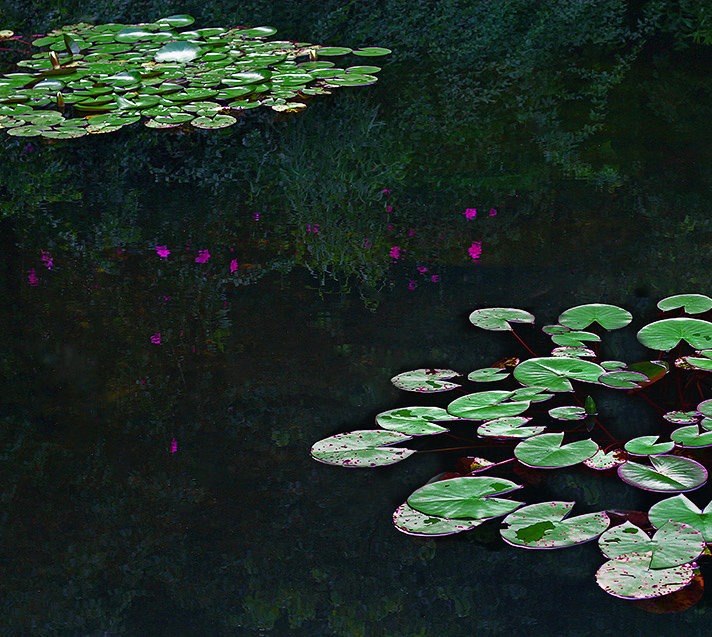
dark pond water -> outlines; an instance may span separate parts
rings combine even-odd
[[[710,60],[707,49],[673,51],[650,44],[610,83],[583,71],[614,68],[590,53],[580,53],[578,76],[554,66],[541,73],[553,83],[532,94],[529,86],[494,81],[477,93],[467,68],[455,69],[449,83],[466,87],[418,102],[423,78],[439,78],[439,69],[384,63],[380,83],[315,100],[299,117],[251,114],[225,132],[165,133],[136,129],[53,144],[2,137],[2,331],[0,608],[6,635],[336,635],[340,636],[601,635],[708,635],[710,595],[683,613],[655,616],[599,590],[593,576],[603,560],[595,543],[556,551],[524,551],[502,543],[496,520],[466,534],[431,541],[400,534],[390,516],[412,491],[453,465],[462,452],[417,454],[400,464],[371,470],[349,470],[317,463],[308,454],[313,442],[340,432],[374,427],[375,414],[399,406],[448,402],[396,391],[389,378],[408,369],[445,366],[464,373],[525,351],[515,339],[475,329],[466,318],[474,308],[503,306],[527,309],[538,321],[519,332],[546,354],[540,329],[570,306],[596,301],[621,305],[636,316],[631,327],[609,337],[609,358],[643,360],[647,351],[633,338],[638,328],[657,316],[656,301],[675,292],[711,293]],[[611,476],[572,469],[551,472],[528,492],[576,502],[581,511],[647,508],[655,499]],[[603,391],[598,403],[615,435],[624,438],[655,432],[660,420],[640,401],[617,400]],[[507,447],[477,449],[477,455],[506,458]],[[701,507],[710,499],[706,490],[693,496]],[[563,71],[569,86],[555,85]]]

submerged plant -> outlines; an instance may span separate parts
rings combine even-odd
[[[658,319],[637,331],[638,342],[660,352],[656,360],[633,363],[601,359],[597,351],[602,334],[626,327],[633,318],[628,311],[613,305],[594,303],[571,308],[560,314],[557,324],[541,328],[556,345],[549,356],[537,356],[514,331],[512,323],[534,324],[535,316],[523,310],[511,308],[486,308],[473,311],[469,321],[482,329],[511,332],[533,355],[529,360],[509,359],[468,373],[468,382],[487,383],[488,390],[464,394],[443,407],[414,406],[390,410],[375,417],[380,429],[338,434],[313,444],[311,456],[322,463],[348,467],[386,466],[427,451],[400,445],[417,437],[441,434],[456,438],[443,423],[474,424],[480,442],[439,451],[478,447],[484,440],[502,448],[513,445],[511,457],[498,462],[477,456],[459,459],[456,472],[440,474],[415,491],[394,513],[393,522],[398,531],[415,536],[435,537],[470,531],[490,520],[502,518],[501,538],[513,546],[532,549],[556,549],[596,540],[606,560],[594,577],[600,587],[613,596],[634,601],[664,597],[668,608],[679,610],[693,604],[702,582],[695,560],[710,553],[706,545],[712,541],[712,501],[702,510],[683,493],[699,489],[708,479],[703,447],[712,447],[712,399],[707,399],[701,386],[712,360],[712,321],[681,315]],[[596,511],[568,517],[576,502],[554,500],[527,504],[510,496],[525,486],[493,474],[519,467],[514,473],[522,477],[531,469],[550,471],[582,464],[590,471],[616,472],[623,482],[646,491],[668,495],[645,512]],[[657,433],[619,441],[608,431],[592,397],[580,389],[586,384],[609,390],[624,390],[653,402],[646,394],[648,386],[670,377],[681,409],[668,412],[656,405],[663,425],[670,428],[669,439]],[[463,389],[451,380],[460,375],[450,369],[419,369],[395,375],[393,385],[408,392],[431,393]],[[704,315],[712,310],[712,299],[700,294],[683,294],[664,298],[658,305],[660,311]],[[532,424],[527,412],[557,396],[571,395],[576,405],[561,405],[547,410],[552,423],[573,423],[564,431],[550,430],[551,424]],[[678,356],[684,346],[696,350],[696,356]],[[697,389],[695,396],[683,395],[690,385]],[[488,389],[496,383],[507,383],[507,389]]]
[[[306,107],[305,100],[317,95],[330,93],[333,88],[374,84],[379,67],[367,63],[338,69],[328,58],[352,54],[362,60],[389,54],[388,48],[366,47],[356,50],[288,41],[267,41],[277,30],[270,26],[225,28],[219,27],[183,30],[195,21],[189,15],[173,15],[151,23],[90,25],[85,23],[65,26],[33,41],[34,46],[50,48],[18,63],[22,70],[0,77],[0,128],[7,128],[10,135],[27,137],[72,138],[92,133],[107,133],[141,120],[150,128],[171,128],[189,123],[204,130],[231,126],[241,112],[264,105],[276,111],[298,111]]]

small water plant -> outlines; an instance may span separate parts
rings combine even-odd
[[[533,355],[528,359],[511,358],[468,373],[467,382],[487,386],[485,391],[466,392],[459,380],[460,374],[452,369],[418,369],[399,374],[391,380],[398,389],[425,394],[457,390],[464,394],[443,407],[413,406],[390,410],[376,415],[377,428],[333,435],[312,445],[311,456],[319,462],[346,467],[374,467],[394,464],[419,453],[493,447],[509,456],[502,461],[470,456],[458,459],[455,471],[440,474],[412,493],[393,515],[394,527],[406,534],[431,538],[465,532],[501,517],[500,536],[505,543],[525,549],[558,549],[596,540],[606,561],[595,574],[596,583],[610,595],[668,611],[685,609],[700,599],[703,584],[697,561],[710,553],[708,545],[712,540],[712,501],[701,508],[685,494],[703,486],[708,478],[706,447],[712,447],[712,399],[704,394],[710,387],[706,375],[712,368],[712,322],[705,319],[712,310],[712,298],[701,294],[678,294],[659,301],[660,317],[636,332],[639,343],[659,353],[656,359],[632,363],[601,358],[598,347],[605,333],[629,326],[633,316],[621,307],[600,303],[580,304],[561,313],[556,324],[541,327],[554,344],[550,355],[538,357],[515,331],[514,324],[533,324],[536,318],[526,310],[502,307],[477,309],[469,315],[470,322],[482,329],[511,333]],[[511,496],[526,488],[527,474],[537,475],[576,465],[589,472],[614,473],[629,486],[662,496],[647,512],[610,509],[570,516],[576,502],[557,500],[527,503]],[[651,434],[620,441],[609,432],[610,424],[584,387],[597,386],[599,393],[624,390],[651,403],[658,414],[660,429]],[[469,442],[469,446],[424,450],[418,438],[441,434]],[[450,433],[453,427],[475,428],[477,439],[472,441]],[[653,384],[656,394],[679,408],[660,407],[649,395]],[[549,401],[566,403],[541,412],[542,403]],[[517,482],[496,474],[511,470]],[[488,389],[497,383],[507,388]]]
[[[64,26],[32,42],[33,46],[49,48],[17,63],[21,70],[0,77],[0,128],[6,128],[9,135],[25,137],[73,138],[92,133],[108,133],[141,120],[149,128],[172,128],[188,124],[201,129],[216,129],[231,126],[242,112],[263,105],[279,112],[295,112],[305,108],[307,100],[317,95],[328,94],[335,88],[374,84],[380,67],[367,63],[372,58],[389,54],[390,50],[379,47],[364,47],[354,50],[344,47],[328,47],[302,42],[266,40],[277,32],[271,26],[225,28],[213,27],[187,30],[195,20],[189,15],[172,15],[150,23],[93,25],[85,23]],[[330,58],[353,54],[361,63],[338,69]]]

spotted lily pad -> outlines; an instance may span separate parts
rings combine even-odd
[[[414,509],[405,502],[395,510],[393,517],[393,523],[398,530],[408,535],[434,537],[450,535],[470,530],[482,524],[485,520],[477,519],[448,519],[424,514]]]
[[[503,516],[522,505],[521,502],[498,498],[492,496],[505,494],[520,488],[520,485],[505,479],[489,477],[468,476],[434,482],[426,485],[415,491],[407,500],[408,505],[424,514],[451,519],[488,519]]]
[[[692,526],[678,522],[670,521],[666,523],[650,538],[642,529],[628,521],[607,530],[599,539],[599,547],[605,556],[612,559],[631,553],[645,553],[651,556],[650,568],[654,569],[667,568],[689,563],[698,558],[705,548],[705,542],[702,533]]]
[[[619,466],[618,475],[624,482],[643,489],[656,492],[679,492],[696,490],[707,481],[707,471],[701,464],[688,458],[668,455],[650,455],[649,459],[652,466],[629,461]]]
[[[704,540],[708,543],[712,542],[712,501],[706,506],[704,510],[700,510],[686,495],[680,494],[660,501],[651,507],[648,514],[650,522],[656,528],[661,528],[670,520],[692,526],[703,534]]]
[[[315,460],[328,464],[349,467],[370,467],[394,464],[412,455],[415,451],[410,449],[389,447],[388,445],[408,440],[412,437],[395,431],[373,430],[359,430],[335,435],[317,442],[311,447],[311,455]]]
[[[601,338],[596,334],[591,332],[570,330],[569,332],[562,334],[555,334],[551,335],[551,340],[558,345],[570,347],[581,347],[587,341],[600,342]]]
[[[592,303],[578,306],[568,309],[559,316],[558,321],[561,325],[567,326],[573,330],[581,330],[586,328],[593,323],[597,323],[603,328],[607,330],[614,330],[624,327],[630,323],[632,319],[632,315],[627,311],[617,306],[597,303]]]
[[[479,420],[485,420],[509,416],[516,416],[527,410],[530,405],[529,401],[506,402],[513,392],[499,390],[480,392],[466,395],[451,402],[447,407],[449,413],[460,418]]]
[[[596,581],[601,588],[613,596],[625,599],[647,599],[669,594],[682,589],[692,581],[694,576],[694,571],[690,563],[669,568],[652,569],[650,566],[651,558],[648,553],[629,553],[606,562],[600,567],[596,574]]]
[[[606,453],[602,449],[598,449],[598,451],[591,457],[583,461],[583,464],[592,469],[597,470],[609,470],[625,462],[626,460],[625,455],[620,450],[616,450]]]
[[[692,369],[696,369],[704,371],[712,371],[712,360],[706,357],[702,358],[700,357],[686,356],[679,359],[682,361],[688,366]]]
[[[533,549],[552,549],[572,546],[593,540],[602,534],[609,526],[610,520],[605,512],[592,513],[566,519],[575,502],[550,501],[525,506],[508,515],[503,521],[504,526],[500,531],[502,537],[507,544]]]
[[[453,370],[439,369],[418,369],[398,374],[390,380],[397,388],[405,390],[426,393],[447,391],[459,387],[458,384],[442,380],[460,375]]]
[[[549,390],[556,392],[574,390],[569,379],[594,383],[598,382],[599,377],[605,373],[604,369],[593,362],[576,359],[553,357],[543,357],[539,358],[532,358],[521,363],[514,369],[513,375],[520,382],[525,385],[544,387]]]
[[[561,406],[550,409],[548,413],[552,418],[560,420],[580,420],[586,418],[588,414],[584,408],[579,406]]]
[[[411,436],[436,434],[449,430],[433,422],[439,420],[449,420],[453,417],[444,409],[438,407],[416,406],[395,409],[380,413],[376,417],[376,423],[386,430],[397,431]]]
[[[665,311],[669,311],[680,308],[684,309],[685,313],[690,314],[696,314],[706,312],[712,309],[712,299],[706,295],[698,294],[679,294],[662,299],[657,305],[660,310]]]
[[[510,375],[505,369],[494,367],[489,368],[483,368],[472,371],[468,375],[468,380],[476,382],[492,382],[502,380]]]
[[[658,443],[659,436],[653,435],[647,435],[634,438],[625,443],[624,447],[627,452],[633,455],[642,456],[666,454],[674,448],[674,442],[662,442]]]
[[[667,351],[671,350],[682,340],[698,350],[712,347],[712,323],[699,319],[683,317],[665,319],[648,324],[638,332],[637,337],[641,344],[652,349]]]
[[[687,412],[677,411],[672,411],[664,414],[663,418],[668,421],[677,424],[693,424],[699,421],[701,414],[694,411]]]
[[[599,447],[594,441],[589,439],[577,441],[562,445],[564,432],[537,435],[522,441],[514,448],[514,455],[521,463],[531,467],[540,468],[557,468],[575,465],[591,457],[598,451]]]
[[[672,432],[670,436],[675,443],[684,448],[696,448],[712,446],[712,431],[707,431],[701,432],[700,428],[698,424],[681,427]]]
[[[584,346],[563,346],[554,348],[551,352],[551,356],[556,357],[572,357],[570,358],[587,357],[592,358],[596,356],[596,353],[592,350]]]
[[[506,438],[527,438],[541,433],[545,430],[545,426],[539,426],[523,427],[522,425],[532,420],[531,418],[519,416],[513,417],[505,417],[487,421],[481,425],[477,430],[478,435],[487,437]]]
[[[483,329],[497,331],[511,331],[512,329],[510,322],[523,323],[534,323],[535,317],[530,313],[520,309],[510,308],[486,308],[473,311],[468,318],[474,325]]]

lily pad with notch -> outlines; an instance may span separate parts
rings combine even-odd
[[[591,457],[583,461],[583,464],[592,469],[602,471],[608,470],[626,462],[626,458],[624,454],[621,450],[614,450],[610,452],[606,452],[599,448],[598,451]]]
[[[638,456],[661,455],[669,452],[675,447],[674,442],[657,442],[660,436],[652,435],[635,437],[624,444],[624,450],[630,454]]]
[[[558,420],[566,420],[568,421],[585,419],[588,415],[584,407],[576,406],[562,406],[553,408],[548,411],[549,416]]]
[[[573,390],[570,380],[578,380],[584,382],[597,383],[600,376],[606,371],[599,365],[590,361],[560,357],[539,357],[523,361],[514,370],[513,375],[520,382],[525,385],[544,387],[549,390],[556,392]]]
[[[447,391],[458,387],[461,385],[444,380],[461,375],[452,370],[442,369],[433,369],[423,368],[402,373],[397,375],[390,380],[398,388],[403,390],[424,393],[438,392]]]
[[[691,500],[682,494],[663,500],[653,505],[650,509],[648,514],[651,524],[656,528],[661,528],[670,520],[692,526],[702,533],[706,543],[712,542],[712,501],[701,511]]]
[[[373,430],[357,430],[350,432],[338,434],[316,442],[311,448],[311,455],[317,461],[327,464],[353,468],[370,467],[394,464],[412,455],[416,451],[411,449],[390,447],[388,445],[402,442],[412,437],[395,431]]]
[[[614,305],[594,303],[573,307],[563,312],[558,319],[559,324],[566,326],[574,330],[583,330],[593,323],[597,323],[604,329],[609,331],[622,328],[629,324],[632,319],[632,315],[626,310]]]
[[[502,380],[509,376],[510,372],[509,372],[501,368],[492,367],[488,368],[480,368],[469,373],[467,377],[469,381],[480,382],[493,382]]]
[[[651,569],[650,564],[651,559],[649,553],[629,553],[606,562],[599,568],[596,574],[597,584],[606,592],[616,597],[632,600],[645,599],[667,595],[683,588],[693,581],[694,570],[690,563],[669,568]]]
[[[521,323],[532,323],[536,320],[532,314],[523,310],[514,308],[483,308],[472,312],[469,316],[469,319],[472,324],[483,329],[495,331],[513,331],[510,322]]]
[[[656,321],[645,326],[638,332],[637,337],[640,343],[649,348],[664,351],[670,351],[683,340],[696,349],[704,349],[712,347],[712,323],[699,319],[684,317],[677,317]]]
[[[376,417],[376,423],[385,430],[396,431],[412,436],[416,436],[436,434],[448,431],[445,427],[435,424],[436,420],[452,420],[453,418],[446,410],[438,407],[418,406],[399,408],[380,413]]]
[[[684,448],[699,448],[712,446],[712,431],[707,430],[701,432],[699,424],[694,424],[679,428],[673,431],[670,436],[675,443]]]
[[[447,407],[447,411],[454,416],[461,418],[476,420],[486,420],[510,416],[516,416],[527,410],[530,405],[530,401],[507,401],[513,392],[501,390],[472,393],[461,397],[451,402]]]
[[[708,473],[704,466],[693,460],[684,457],[668,455],[651,455],[649,458],[651,465],[645,465],[631,461],[628,461],[618,467],[618,475],[624,482],[645,490],[656,492],[682,492],[691,491],[699,488],[707,481]]]
[[[424,514],[405,503],[396,509],[393,515],[393,521],[395,528],[406,534],[415,536],[436,537],[450,535],[470,530],[482,524],[486,520],[476,519],[459,519],[443,518]]]
[[[503,417],[487,421],[478,427],[477,434],[484,437],[507,438],[513,438],[517,439],[526,438],[542,433],[545,429],[545,426],[531,426],[527,427],[521,426],[532,420],[528,417],[516,416],[512,417]]]
[[[663,311],[669,311],[681,308],[688,314],[695,314],[707,312],[712,308],[712,298],[701,294],[680,294],[667,297],[658,302],[657,307]]]
[[[594,441],[589,439],[581,440],[562,445],[564,435],[563,431],[555,433],[543,434],[526,439],[518,444],[514,450],[514,455],[521,463],[534,468],[558,468],[571,466],[582,462],[591,457],[598,451],[599,447]]]

